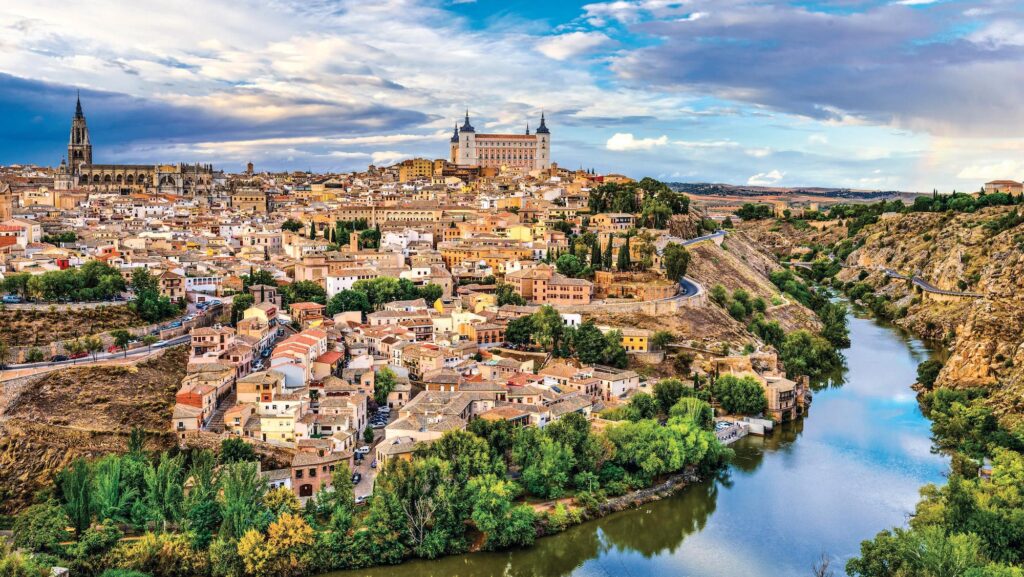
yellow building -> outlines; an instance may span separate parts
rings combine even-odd
[[[435,162],[424,158],[414,158],[400,162],[398,169],[400,182],[407,182],[413,180],[426,178],[427,179],[432,178],[435,171]]]

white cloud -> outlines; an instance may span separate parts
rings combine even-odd
[[[961,169],[956,177],[961,179],[978,180],[985,181],[999,179],[1020,179],[1024,173],[1024,162],[1011,160],[1005,160],[997,163],[979,164],[971,164]]]
[[[817,144],[821,145],[829,143],[827,135],[822,134],[813,134],[807,138],[808,142],[812,144]]]
[[[750,156],[757,158],[764,158],[772,154],[773,150],[767,147],[758,147],[754,148],[751,148],[744,150],[744,153]]]
[[[766,173],[758,173],[748,178],[747,183],[748,185],[761,186],[771,186],[779,182],[785,175],[785,173],[775,169]]]
[[[739,143],[729,140],[715,140],[713,141],[673,141],[673,144],[688,149],[718,149],[735,148],[739,147]]]
[[[413,155],[396,151],[377,151],[372,153],[371,158],[371,162],[375,165],[389,166],[408,158]]]
[[[668,137],[664,135],[656,138],[635,138],[632,133],[616,133],[606,141],[606,149],[613,151],[623,151],[648,150],[668,144]]]
[[[554,36],[547,37],[537,43],[537,49],[547,57],[557,60],[564,60],[588,53],[603,45],[607,44],[611,39],[603,33],[594,31],[589,32],[578,31]]]

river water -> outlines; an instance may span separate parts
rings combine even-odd
[[[859,542],[890,526],[903,525],[918,499],[918,489],[928,482],[941,482],[948,462],[930,451],[929,423],[921,414],[910,385],[916,379],[916,365],[932,354],[923,343],[874,320],[851,315],[847,370],[816,393],[807,418],[778,428],[770,438],[749,437],[733,445],[738,455],[730,468],[718,477],[688,488],[671,498],[575,527],[558,535],[541,539],[531,548],[500,553],[479,553],[367,570],[333,573],[330,577],[490,577],[494,576],[579,577],[754,577],[811,576],[811,564],[825,551],[833,558],[837,576],[842,574],[845,560],[859,552]]]

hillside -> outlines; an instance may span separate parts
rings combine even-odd
[[[907,315],[896,322],[923,337],[946,341],[951,354],[935,384],[948,387],[994,387],[990,400],[1001,421],[1009,428],[1021,423],[1024,416],[1024,303],[1021,296],[1024,285],[1024,227],[1018,224],[1002,231],[992,225],[1013,211],[1007,207],[991,207],[972,213],[916,213],[883,215],[879,222],[860,231],[854,239],[860,246],[846,260],[849,265],[890,268],[904,274],[916,274],[940,289],[981,293],[983,298],[941,302],[915,295],[908,282],[888,279],[882,272],[872,272],[863,280],[900,307],[906,307]],[[842,270],[838,278],[845,281],[856,281],[862,274],[859,269]]]
[[[25,504],[37,490],[48,485],[55,473],[79,456],[92,456],[125,450],[128,431],[138,425],[151,433],[150,441],[154,448],[169,446],[173,439],[162,434],[167,430],[175,393],[185,373],[187,348],[175,347],[159,356],[132,366],[81,367],[52,372],[25,380],[8,393],[12,400],[0,410],[0,512],[10,512]]]
[[[52,307],[27,309],[0,306],[0,327],[3,327],[2,337],[10,346],[40,346],[63,340],[100,333],[111,330],[146,324],[132,309],[125,305],[115,305],[75,308],[73,312],[69,312],[68,307],[56,305]]]

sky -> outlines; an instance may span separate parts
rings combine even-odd
[[[552,157],[561,165],[672,181],[924,191],[975,190],[988,179],[1024,179],[1024,0],[874,0],[612,0],[604,2],[501,0],[181,0],[174,2],[151,0],[35,0],[0,3],[0,164],[27,163],[56,166],[64,155],[77,91],[81,94],[97,163],[202,162],[236,173],[250,160],[261,170],[347,171],[417,156],[447,158],[449,136],[468,108],[477,132],[516,132],[536,127],[543,111],[552,134]]]

